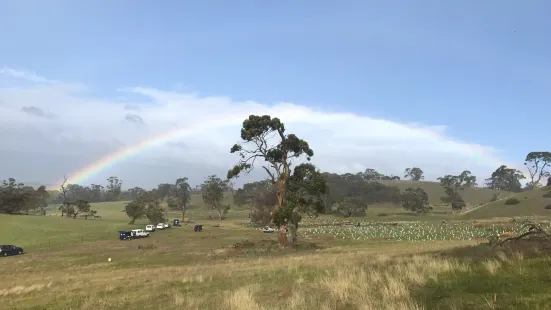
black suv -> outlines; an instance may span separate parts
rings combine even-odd
[[[17,255],[23,254],[23,248],[14,246],[15,245],[0,245],[0,256]]]

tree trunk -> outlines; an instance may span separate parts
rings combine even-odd
[[[132,218],[132,220],[127,224],[132,225],[135,223],[136,218]]]
[[[290,233],[289,238],[289,242],[291,246],[291,247],[295,247],[297,242],[297,237],[298,223],[296,224],[289,224],[289,231]]]
[[[186,207],[185,204],[182,208],[182,222],[185,223],[185,215],[186,211]]]
[[[283,225],[279,230],[279,241],[280,249],[284,249],[286,246],[287,237],[286,232],[287,225]]]
[[[223,210],[218,208],[217,210],[218,214],[219,220],[224,220],[224,214]]]
[[[285,202],[284,201],[285,194],[286,188],[286,182],[288,177],[286,178],[279,178],[277,181],[276,188],[276,192],[278,204],[277,208],[283,208]]]

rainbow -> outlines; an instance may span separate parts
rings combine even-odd
[[[206,121],[197,122],[188,124],[184,127],[180,127],[174,128],[156,135],[151,136],[134,144],[122,148],[112,153],[106,155],[88,165],[83,167],[67,176],[66,184],[80,184],[102,171],[114,165],[148,149],[157,146],[165,144],[171,140],[213,128],[219,128],[225,126],[238,124],[247,117],[249,113],[242,113],[238,114],[233,114],[219,115]],[[63,184],[63,180],[59,180],[53,189],[58,189]]]

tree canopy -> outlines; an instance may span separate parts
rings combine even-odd
[[[408,178],[413,181],[417,181],[425,179],[424,178],[424,174],[423,170],[417,167],[412,167],[414,168],[406,168],[404,172],[404,178]]]
[[[219,178],[215,175],[212,175],[207,177],[207,178],[201,186],[202,199],[207,207],[211,210],[217,211],[219,219],[222,220],[224,219],[227,213],[230,208],[229,204],[223,204],[224,192],[229,191],[228,180],[223,180]]]
[[[242,141],[231,148],[230,153],[239,153],[240,161],[227,173],[227,178],[230,179],[237,177],[243,172],[248,172],[252,170],[257,160],[262,161],[261,166],[267,174],[270,180],[276,187],[276,192],[278,199],[278,207],[282,208],[284,204],[286,184],[291,174],[291,161],[304,155],[308,161],[315,154],[306,141],[300,139],[294,134],[286,134],[284,124],[277,118],[273,118],[268,115],[258,116],[250,115],[248,119],[244,120],[241,131],[241,137]]]
[[[514,192],[520,192],[522,187],[520,181],[520,180],[525,179],[525,177],[520,170],[509,168],[505,165],[502,165],[492,173],[491,177],[485,180],[488,188],[489,188]]]
[[[419,188],[407,188],[401,196],[402,200],[402,205],[404,209],[417,213],[426,213],[433,208],[429,206],[428,195],[423,189]]]
[[[551,176],[551,173],[549,172],[549,168],[551,165],[551,152],[531,152],[526,155],[524,166],[525,165],[529,173],[530,179],[531,180],[528,185],[529,188],[536,188],[542,185],[540,182],[543,178]]]

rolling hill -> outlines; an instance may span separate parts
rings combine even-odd
[[[383,184],[390,186],[396,186],[402,191],[410,187],[414,188],[419,187],[423,189],[429,196],[429,203],[432,205],[442,205],[440,198],[445,195],[443,187],[441,186],[439,182],[423,181],[393,180],[385,180],[383,181],[377,181]],[[466,188],[459,191],[462,197],[469,207],[479,205],[490,202],[495,193],[499,193],[499,191],[486,188]],[[504,197],[509,195],[512,193],[501,191],[500,197]]]
[[[480,219],[500,217],[517,217],[540,216],[551,217],[551,209],[545,209],[545,206],[551,204],[551,199],[543,197],[544,193],[551,192],[551,188],[547,187],[541,189],[513,194],[507,198],[492,202],[478,209],[472,211],[461,216],[460,219]],[[511,198],[515,198],[519,200],[519,203],[514,205],[508,205],[504,203]],[[506,196],[505,194],[501,196]]]

